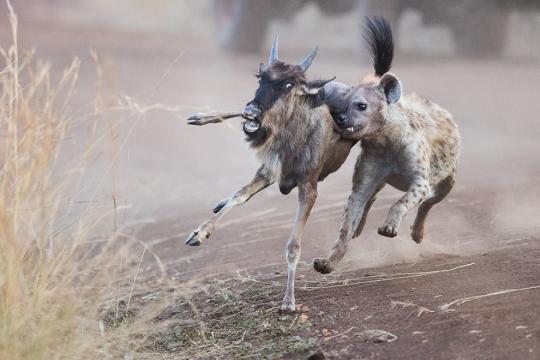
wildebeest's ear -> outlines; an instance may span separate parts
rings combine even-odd
[[[309,94],[314,95],[318,93],[325,85],[332,81],[336,79],[335,75],[334,77],[328,80],[316,80],[308,82],[304,85],[303,84],[302,89],[305,94]]]
[[[391,74],[387,73],[381,77],[378,87],[384,92],[388,104],[396,103],[400,99],[402,91],[401,84],[397,77]]]

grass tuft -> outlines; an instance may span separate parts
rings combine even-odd
[[[7,48],[0,48],[1,69],[0,74],[0,359],[89,359],[113,357],[130,352],[136,341],[132,336],[132,326],[139,326],[141,320],[133,319],[130,305],[144,255],[137,242],[138,251],[133,251],[134,243],[114,232],[96,239],[94,229],[104,218],[113,217],[116,208],[95,218],[89,208],[75,209],[86,162],[96,153],[100,143],[89,139],[87,144],[76,144],[84,149],[72,155],[73,166],[68,166],[63,148],[74,123],[71,109],[81,62],[75,58],[55,81],[49,65],[34,59],[33,54],[20,54],[17,41],[18,21],[11,2],[7,0],[8,16],[12,34],[11,43]],[[111,323],[116,326],[105,326],[107,309],[114,309]],[[94,123],[87,127],[95,130]],[[93,203],[91,198],[85,204]]]

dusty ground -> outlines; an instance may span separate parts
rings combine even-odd
[[[42,58],[50,59],[57,71],[75,54],[83,59],[78,99],[83,105],[95,92],[95,68],[87,50],[94,47],[103,59],[107,92],[128,94],[142,104],[160,103],[183,107],[178,112],[152,111],[117,124],[121,152],[112,172],[108,160],[94,164],[97,172],[87,180],[106,179],[98,195],[98,206],[109,207],[111,190],[115,192],[122,207],[118,221],[149,246],[165,265],[170,283],[200,287],[190,304],[182,296],[161,315],[165,330],[149,335],[148,353],[174,357],[271,357],[302,358],[319,348],[331,359],[357,358],[532,359],[540,357],[540,247],[539,243],[540,219],[540,141],[540,125],[535,100],[540,98],[540,66],[535,62],[503,60],[396,59],[394,71],[407,88],[429,96],[455,114],[463,135],[462,158],[457,185],[446,201],[437,206],[428,219],[428,242],[419,247],[408,238],[407,222],[396,239],[378,237],[376,228],[399,193],[387,188],[374,207],[361,238],[356,239],[342,267],[332,276],[322,277],[311,270],[311,259],[326,253],[335,239],[351,179],[354,153],[341,170],[319,186],[320,196],[306,231],[299,275],[297,301],[305,315],[281,317],[276,313],[285,285],[284,245],[288,237],[295,208],[295,193],[285,197],[272,187],[229,215],[212,238],[199,249],[182,245],[187,234],[210,215],[211,207],[249,180],[258,165],[243,142],[239,122],[202,128],[185,126],[183,118],[193,110],[237,110],[251,98],[257,82],[251,75],[265,56],[224,57],[207,37],[195,33],[182,36],[113,33],[94,28],[69,28],[40,23],[26,23],[21,21],[21,42],[25,48],[35,47]],[[325,52],[322,43],[320,54],[310,72],[313,77],[337,76],[340,81],[352,83],[369,69],[351,55]],[[312,44],[299,48],[283,39],[280,53],[285,60],[297,61]],[[398,337],[392,342],[375,343],[363,330],[383,329]],[[145,271],[150,275],[156,266],[149,255]],[[457,300],[481,295],[487,295],[461,304]],[[1,43],[7,42],[3,25]]]
[[[537,308],[540,304],[538,279],[540,247],[535,239],[527,239],[508,248],[468,257],[437,257],[413,264],[392,265],[345,273],[324,278],[309,275],[310,267],[301,267],[303,276],[298,283],[298,298],[301,303],[299,315],[281,317],[277,312],[283,291],[284,275],[250,270],[243,271],[235,277],[206,284],[205,291],[194,295],[191,299],[198,309],[195,313],[189,302],[179,299],[177,303],[168,307],[158,318],[166,324],[164,331],[153,334],[148,341],[147,351],[172,354],[176,356],[209,358],[230,356],[243,358],[278,357],[301,359],[319,350],[329,359],[392,359],[399,358],[424,359],[536,359],[539,350],[540,340],[539,318]],[[373,330],[386,331],[388,338],[380,339],[371,335]],[[202,323],[208,338],[203,340],[200,331]]]

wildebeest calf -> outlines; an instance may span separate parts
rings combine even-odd
[[[361,141],[362,152],[356,163],[353,179],[353,187],[339,235],[328,257],[314,260],[314,268],[321,273],[330,273],[344,256],[350,239],[360,234],[377,193],[388,184],[406,193],[392,206],[385,221],[378,229],[378,234],[389,237],[395,237],[405,214],[415,206],[420,205],[412,227],[411,237],[415,242],[420,243],[424,235],[424,223],[431,208],[448,194],[454,184],[460,141],[458,129],[450,113],[428,99],[412,94],[403,94],[401,83],[393,74],[385,73],[390,67],[393,54],[392,32],[388,24],[382,17],[368,20],[368,34],[378,34],[376,43],[368,36],[368,41],[372,42],[372,54],[375,61],[376,77],[351,88],[334,101],[340,112],[334,119],[344,136]]]
[[[296,268],[299,259],[304,228],[317,196],[317,183],[340,167],[357,141],[353,139],[342,139],[341,135],[334,130],[335,125],[328,106],[324,102],[324,93],[323,88],[329,81],[307,81],[305,73],[316,54],[315,48],[300,65],[286,64],[278,59],[277,37],[271,49],[268,66],[261,64],[258,75],[259,83],[254,99],[245,106],[242,116],[246,119],[243,126],[248,141],[262,163],[251,182],[217,205],[214,210],[215,214],[211,219],[205,222],[189,235],[186,245],[200,245],[214,230],[216,222],[231,209],[246,202],[255,194],[277,181],[281,192],[286,195],[297,186],[299,203],[295,223],[286,248],[286,257],[288,265],[288,276],[287,287],[281,309],[287,312],[295,311],[294,283]],[[329,87],[329,94],[340,93],[334,88],[349,88],[339,84],[335,84]]]

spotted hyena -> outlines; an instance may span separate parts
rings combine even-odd
[[[371,206],[380,190],[388,184],[406,193],[391,208],[385,221],[378,229],[378,234],[389,237],[395,237],[405,214],[415,206],[419,206],[410,237],[419,244],[424,236],[424,224],[430,209],[449,193],[454,184],[460,144],[458,128],[450,113],[430,100],[417,95],[404,93],[401,83],[396,76],[389,73],[377,74],[356,86],[350,87],[347,92],[335,99],[334,111],[339,108],[339,114],[333,118],[344,137],[360,140],[362,151],[357,161],[353,177],[353,188],[349,198],[343,223],[338,237],[328,257],[314,259],[314,268],[321,273],[329,273],[343,257],[351,238],[360,234]],[[374,58],[385,59],[387,69],[392,59],[393,49],[392,34],[388,24],[383,18],[375,18],[367,22],[371,33],[377,34],[379,47],[372,47]]]

